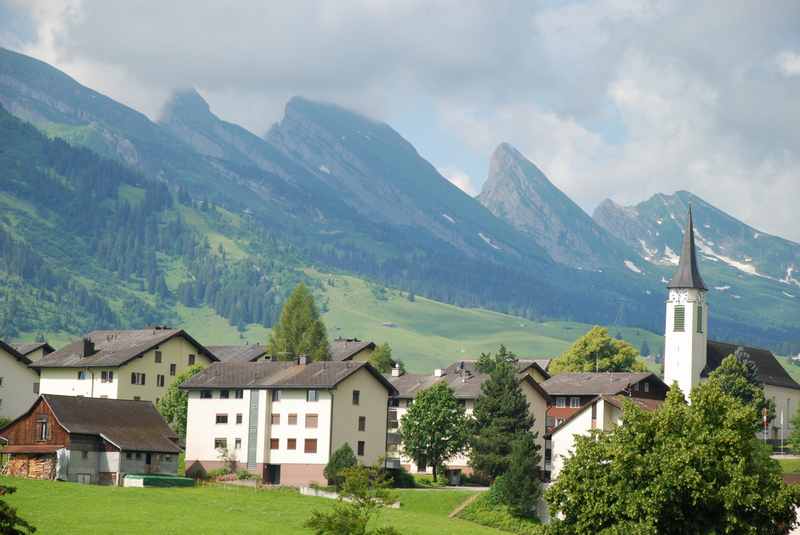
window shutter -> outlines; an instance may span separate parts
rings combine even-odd
[[[685,328],[685,307],[682,305],[677,305],[674,309],[674,332],[684,332]]]
[[[133,371],[131,374],[131,384],[137,384],[136,375],[135,371],[134,373]]]
[[[703,310],[701,305],[698,305],[697,310],[697,333],[702,333],[703,331]]]

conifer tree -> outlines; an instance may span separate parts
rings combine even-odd
[[[277,360],[289,360],[305,354],[313,361],[329,360],[329,346],[326,329],[321,319],[312,294],[304,284],[300,283],[293,291],[285,303],[281,312],[280,319],[273,329],[268,345],[269,353]]]
[[[527,432],[534,426],[534,420],[529,411],[529,405],[520,387],[517,377],[515,360],[509,358],[508,352],[502,350],[495,355],[496,362],[489,378],[481,386],[481,394],[476,401],[473,413],[473,432],[471,440],[471,456],[470,463],[472,467],[492,480],[506,472],[509,466],[513,441],[522,433]]]
[[[536,442],[537,433],[528,431],[520,434],[515,440],[512,445],[509,469],[502,477],[502,498],[504,502],[515,516],[534,517],[538,500],[542,493],[542,486],[540,476],[540,464],[541,460],[540,447]]]

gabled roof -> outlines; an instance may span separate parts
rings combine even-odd
[[[238,361],[241,362],[251,362],[265,355],[267,351],[265,346],[255,344],[253,345],[241,345],[205,346],[209,351],[216,356],[219,361],[224,362]]]
[[[54,352],[55,350],[49,343],[45,342],[34,342],[32,343],[16,343],[12,344],[17,351],[22,355],[26,356],[35,351],[43,347],[45,355]]]
[[[180,449],[177,444],[178,437],[174,431],[170,428],[151,402],[147,401],[140,401],[43,394],[26,413],[4,428],[5,429],[27,416],[40,400],[47,403],[58,423],[70,434],[82,434],[99,436],[123,450],[160,452],[165,453],[179,453]]]
[[[800,390],[800,385],[793,379],[770,351],[766,349],[749,347],[729,343],[707,340],[707,363],[700,376],[705,377],[718,367],[726,357],[733,354],[740,348],[747,353],[756,366],[759,380],[764,384]]]
[[[21,353],[14,347],[1,340],[0,341],[0,348],[25,365],[29,365],[32,361]]]
[[[374,342],[368,341],[362,341],[355,338],[351,339],[346,339],[338,338],[329,343],[329,347],[330,359],[333,361],[345,361],[350,359],[362,350],[367,349],[374,350],[376,346]]]
[[[598,395],[588,403],[572,414],[556,427],[548,434],[552,436],[558,431],[564,428],[570,422],[587,410],[593,405],[599,401],[605,401],[622,411],[624,404],[624,400],[628,400],[637,407],[645,411],[653,411],[659,408],[665,402],[662,400],[632,397],[616,394],[618,395]]]
[[[668,288],[687,288],[707,290],[698,268],[695,246],[693,221],[691,208],[689,206],[687,227],[684,234],[681,254],[677,269],[672,279],[668,285]]]
[[[342,381],[360,369],[365,369],[379,381],[393,395],[395,391],[393,385],[371,365],[365,362],[332,362],[328,361],[299,364],[293,362],[278,361],[238,362],[237,361],[213,364],[194,376],[182,385],[182,389],[201,389],[218,388],[241,389],[275,388],[286,389],[333,389]]]
[[[118,367],[175,337],[182,337],[192,344],[198,349],[198,353],[206,356],[213,361],[218,361],[216,357],[184,331],[179,329],[155,328],[146,329],[107,331],[94,331],[88,334],[84,339],[78,340],[54,352],[31,364],[35,368],[74,368],[97,367]],[[94,346],[94,352],[89,356],[82,355],[87,338]]]
[[[551,396],[586,395],[611,395],[623,393],[634,384],[649,378],[662,382],[655,374],[648,372],[612,372],[590,373],[580,372],[582,373],[565,373],[557,374],[541,384],[542,388]]]

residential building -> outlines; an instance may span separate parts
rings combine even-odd
[[[775,441],[788,437],[791,432],[791,419],[800,407],[800,386],[788,373],[769,350],[710,340],[708,327],[711,316],[706,295],[707,289],[698,267],[695,245],[692,213],[690,208],[682,246],[681,256],[674,276],[668,285],[669,296],[666,305],[664,374],[666,384],[671,385],[675,381],[689,400],[692,388],[701,383],[729,355],[739,352],[747,355],[756,365],[758,378],[763,384],[766,397],[774,401],[777,415],[765,431],[766,438]]]
[[[22,354],[14,347],[0,340],[0,418],[13,419],[17,417],[28,409],[38,396],[40,387],[40,378],[36,370],[30,368],[31,360]]]
[[[234,345],[206,346],[206,349],[210,352],[221,362],[229,362],[233,361],[244,362],[254,362],[262,360],[270,360],[266,347],[258,344],[246,345]]]
[[[322,472],[332,453],[347,442],[362,464],[373,464],[386,455],[387,400],[394,391],[393,386],[367,362],[309,362],[302,357],[292,362],[272,361],[215,363],[182,385],[188,392],[186,455],[187,474],[198,474],[222,467],[228,462],[263,477],[267,483],[296,486],[327,483]]]
[[[91,332],[87,336],[32,363],[31,367],[41,372],[40,393],[104,398],[144,400],[156,402],[162,397],[176,376],[192,365],[198,364],[206,366],[218,359],[183,330],[156,327],[147,329]]]
[[[609,395],[597,395],[560,423],[550,434],[544,451],[545,463],[545,471],[549,474],[551,479],[555,479],[563,467],[565,461],[574,450],[575,436],[588,435],[591,430],[609,431],[622,424],[622,409],[624,400],[628,399],[636,406],[644,410],[656,410],[664,401],[660,399],[631,397],[619,394]]]
[[[651,372],[612,372],[590,373],[582,372],[557,374],[540,385],[550,396],[550,405],[547,410],[547,432],[550,432],[597,397],[603,395],[607,396],[620,395],[637,398],[665,400],[668,387],[661,379]]]
[[[177,442],[178,438],[150,402],[42,394],[26,412],[0,431],[0,436],[7,443],[2,452],[9,455],[6,471],[7,475],[40,479],[55,479],[82,483],[121,484],[125,474],[176,474],[180,449]]]
[[[329,343],[330,360],[339,362],[346,361],[367,362],[377,345],[373,342],[360,340],[357,338],[343,338],[339,337]]]
[[[474,360],[463,360],[452,364],[444,369],[436,369],[433,374],[403,374],[397,367],[387,377],[397,390],[397,394],[390,399],[389,420],[389,445],[387,459],[387,466],[400,466],[412,472],[430,472],[433,468],[426,466],[418,466],[414,460],[403,455],[399,437],[399,430],[402,417],[408,410],[418,393],[440,382],[445,382],[454,392],[455,396],[464,407],[466,414],[471,415],[481,391],[481,384],[490,377],[478,371]],[[527,360],[519,360],[517,367],[520,386],[529,404],[530,415],[534,418],[534,426],[531,430],[538,433],[538,441],[543,450],[545,443],[545,424],[548,395],[534,377],[548,378],[547,372],[535,361]],[[445,463],[446,475],[452,482],[457,482],[462,474],[472,474],[468,455],[465,453],[454,456]]]
[[[31,361],[37,361],[49,354],[55,351],[55,350],[50,344],[45,341],[41,342],[23,343],[15,343],[11,344],[17,351]]]

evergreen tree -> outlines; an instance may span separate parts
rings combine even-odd
[[[650,356],[651,352],[651,350],[647,341],[648,340],[643,340],[639,353],[643,356]]]
[[[534,517],[537,503],[542,493],[542,486],[540,476],[540,465],[541,461],[540,448],[536,441],[538,435],[534,432],[522,432],[513,442],[508,471],[495,481],[502,479],[501,498],[515,516]]]
[[[343,482],[343,470],[357,466],[358,462],[354,452],[349,444],[345,442],[341,447],[334,451],[324,469],[323,474],[330,484],[340,488]]]
[[[273,329],[268,345],[269,353],[277,360],[288,360],[304,354],[314,361],[328,360],[329,356],[329,346],[326,329],[314,302],[313,296],[304,283],[300,283],[292,292],[282,309],[279,322]]]
[[[529,405],[520,387],[517,377],[516,367],[513,360],[509,360],[507,354],[502,355],[502,349],[496,356],[496,362],[489,378],[481,384],[481,394],[476,401],[473,413],[473,429],[471,441],[471,455],[470,464],[478,472],[484,474],[492,480],[507,471],[510,463],[512,442],[522,433],[527,432],[534,426],[534,420],[529,411]]]

